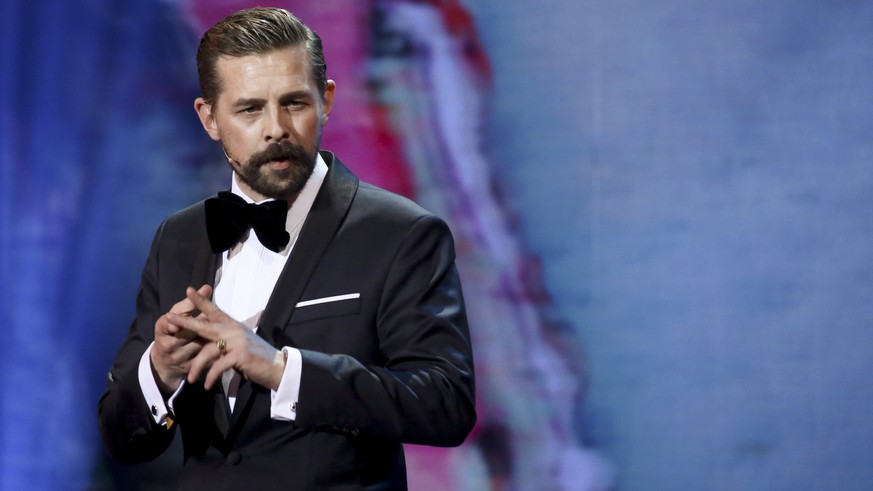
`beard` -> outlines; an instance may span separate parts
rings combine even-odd
[[[287,141],[272,144],[261,152],[253,154],[245,164],[231,160],[231,166],[243,182],[256,192],[268,198],[291,200],[301,191],[312,174],[315,166],[317,149],[310,154],[303,147]],[[267,165],[274,161],[282,161],[287,159],[289,166],[284,169],[272,169]],[[237,166],[232,165],[236,162]]]

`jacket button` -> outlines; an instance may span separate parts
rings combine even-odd
[[[242,455],[236,451],[232,451],[226,455],[226,463],[230,465],[235,465],[239,464],[242,460]]]

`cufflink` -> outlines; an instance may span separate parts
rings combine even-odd
[[[155,404],[151,406],[151,411],[153,415],[154,416],[156,416],[158,414],[158,410]]]
[[[290,407],[291,411],[295,413],[296,413],[297,409],[297,402],[295,402],[290,405]]]

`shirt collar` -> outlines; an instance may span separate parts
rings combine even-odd
[[[328,170],[328,166],[323,159],[320,153],[316,153],[316,161],[312,174],[306,183],[294,202],[289,209],[286,220],[286,229],[292,236],[292,241],[299,226],[308,214],[323,183]],[[231,191],[242,198],[248,203],[255,203],[255,201],[244,193],[239,186],[237,174],[234,171],[231,186]],[[273,198],[269,198],[256,203],[258,204],[269,201],[273,201]]]

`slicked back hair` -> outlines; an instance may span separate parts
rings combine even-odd
[[[303,47],[308,55],[308,66],[310,75],[315,82],[321,96],[324,96],[327,83],[326,66],[321,39],[315,32],[287,10],[276,8],[267,8],[257,7],[236,12],[213,26],[202,37],[196,55],[201,94],[207,104],[214,104],[222,89],[221,80],[217,72],[217,60],[221,57],[237,57],[265,54],[274,51],[291,47]]]

